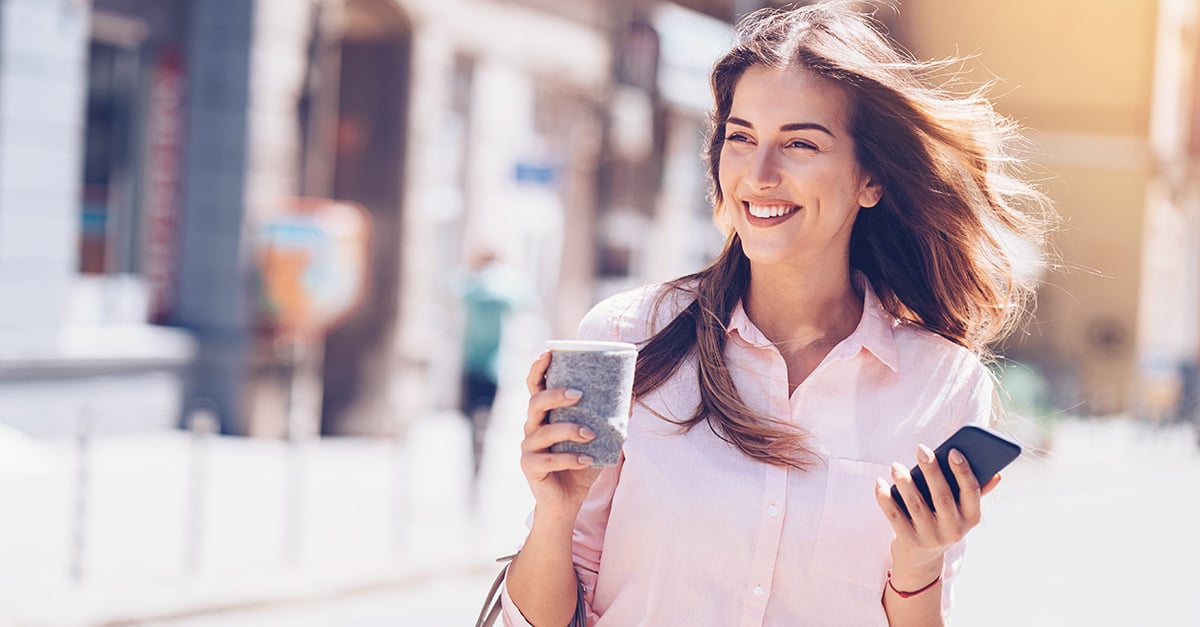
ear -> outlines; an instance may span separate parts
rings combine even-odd
[[[882,184],[877,177],[871,175],[867,175],[860,190],[858,197],[858,203],[860,207],[867,208],[873,207],[878,203],[882,196],[883,190]]]

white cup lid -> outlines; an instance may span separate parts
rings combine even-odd
[[[587,341],[565,340],[551,340],[546,342],[547,349],[554,351],[579,352],[590,352],[637,351],[637,346],[631,343],[610,341]]]

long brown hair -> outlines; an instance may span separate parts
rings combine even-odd
[[[1014,270],[1014,255],[1006,237],[1041,243],[1053,212],[1046,196],[1023,179],[1013,148],[1021,138],[1013,124],[995,112],[981,90],[963,94],[928,85],[927,77],[948,62],[919,62],[892,44],[872,17],[857,11],[846,1],[786,9],[763,9],[739,21],[735,46],[716,62],[710,78],[714,101],[707,140],[708,184],[715,217],[722,211],[723,196],[719,186],[720,159],[736,83],[750,66],[808,69],[838,84],[849,97],[849,125],[859,166],[883,184],[883,195],[876,207],[858,212],[850,243],[850,264],[867,277],[885,309],[902,321],[919,325],[985,357],[989,344],[1010,331],[1032,295],[1034,286]],[[749,264],[736,234],[729,233],[723,253],[704,270],[669,283],[670,288],[692,292],[693,302],[643,346],[638,358],[634,396],[647,394],[668,380],[695,350],[701,399],[694,415],[677,423],[689,430],[704,421],[718,435],[752,458],[805,470],[816,458],[805,442],[807,434],[793,425],[752,411],[738,395],[724,358],[725,334],[732,312],[750,284]]]

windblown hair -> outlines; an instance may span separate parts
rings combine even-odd
[[[989,345],[1011,331],[1033,294],[1033,281],[1016,273],[1013,240],[1041,244],[1054,212],[1047,197],[1021,177],[1020,162],[1012,152],[1021,139],[1014,124],[996,113],[981,89],[963,94],[929,84],[930,77],[950,62],[920,62],[893,44],[873,17],[857,11],[846,1],[787,9],[763,9],[739,21],[735,46],[717,61],[710,76],[714,102],[707,139],[708,184],[715,217],[722,213],[724,200],[719,184],[720,158],[736,85],[748,67],[808,69],[844,89],[849,104],[848,125],[859,166],[882,184],[883,195],[877,206],[859,212],[851,235],[849,263],[869,280],[884,308],[901,321],[921,326],[986,358]],[[662,295],[678,289],[692,293],[693,302],[643,346],[638,361],[633,394],[639,397],[666,382],[695,350],[701,400],[694,416],[677,423],[689,430],[704,421],[718,435],[752,458],[805,471],[817,458],[806,444],[807,433],[789,423],[753,412],[738,395],[724,357],[726,330],[732,313],[749,286],[750,266],[737,235],[730,232],[724,250],[708,268],[672,282]]]

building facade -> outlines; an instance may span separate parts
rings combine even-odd
[[[568,335],[591,302],[614,290],[706,258],[713,242],[679,235],[679,228],[712,230],[695,166],[706,95],[660,86],[708,70],[690,56],[697,44],[687,30],[702,24],[710,56],[726,44],[731,3],[575,2],[468,0],[2,0],[0,18],[0,295],[9,303],[0,322],[0,386],[9,385],[0,420],[67,434],[86,413],[105,425],[132,413],[157,426],[178,424],[197,408],[214,409],[225,432],[276,437],[296,428],[333,434],[391,434],[431,408],[452,406],[457,379],[457,298],[450,281],[476,249],[491,248],[527,274],[540,296],[546,333]],[[333,198],[359,203],[371,213],[370,286],[356,311],[321,341],[284,341],[263,329],[258,235],[263,225],[291,212],[297,197]],[[673,244],[650,247],[637,234],[649,229],[676,236]],[[47,405],[58,403],[60,417],[45,419]],[[144,399],[133,413],[128,400]]]
[[[1194,91],[1183,81],[1195,67],[1192,48],[1180,49],[1181,32],[1195,27],[1195,17],[1180,21],[1182,13],[1194,14],[1195,2],[1128,2],[1115,11],[1070,3],[1021,1],[981,5],[938,0],[909,0],[900,7],[899,35],[920,58],[972,57],[963,64],[972,83],[996,81],[991,91],[998,110],[1026,128],[1030,143],[1026,155],[1043,189],[1051,195],[1064,220],[1061,230],[1051,235],[1053,265],[1044,269],[1033,320],[1001,350],[1048,380],[1056,409],[1096,415],[1148,410],[1162,413],[1179,381],[1180,366],[1196,356],[1197,284],[1195,208],[1183,209],[1177,183],[1168,193],[1163,180],[1175,180],[1189,158],[1175,135],[1191,125],[1181,126],[1181,102],[1193,100]],[[1172,211],[1162,209],[1163,195],[1172,195]]]
[[[458,302],[452,279],[478,249],[492,249],[524,272],[537,291],[544,334],[567,336],[591,302],[627,285],[676,276],[702,265],[718,247],[698,158],[709,97],[705,80],[711,62],[728,44],[730,20],[764,3],[723,1],[365,0],[0,0],[0,300],[0,369],[0,421],[33,431],[68,433],[83,419],[105,424],[177,425],[196,408],[214,408],[227,432],[277,437],[297,427],[332,434],[393,434],[430,409],[453,407],[457,383]],[[912,0],[878,15],[919,58],[979,53],[967,77],[980,82],[999,76],[997,107],[1031,130],[1031,157],[1067,222],[1053,240],[1062,266],[1047,270],[1034,321],[1002,351],[1038,370],[1053,385],[1055,405],[1082,412],[1161,411],[1184,394],[1199,344],[1194,153],[1195,0],[1129,3],[1119,15],[1027,1],[983,7],[939,0]],[[262,225],[293,211],[298,196],[358,202],[371,214],[370,287],[357,310],[319,342],[289,343],[263,329],[258,235]]]
[[[112,206],[139,202],[128,195],[140,173],[129,168],[133,146],[127,125],[140,114],[127,89],[140,47],[148,36],[148,27],[117,20],[95,20],[87,2],[13,0],[0,3],[0,206],[0,350],[0,415],[5,423],[38,434],[57,435],[92,426],[108,429],[132,428],[142,416],[172,416],[182,390],[178,375],[196,352],[195,341],[186,333],[145,324],[149,305],[141,283],[130,276],[140,262],[131,253],[141,225],[120,222]],[[101,151],[112,155],[111,159],[95,158]]]

